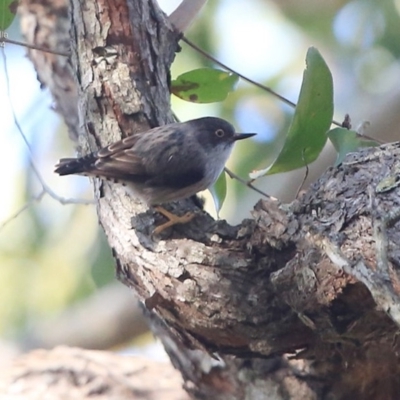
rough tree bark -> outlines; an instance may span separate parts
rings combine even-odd
[[[142,301],[155,333],[161,338],[174,366],[183,374],[187,391],[196,399],[396,399],[400,390],[398,327],[400,323],[399,304],[399,256],[398,212],[400,200],[398,184],[400,145],[394,144],[364,151],[349,157],[339,168],[331,168],[299,199],[287,206],[271,200],[262,200],[254,207],[253,218],[233,227],[202,212],[190,224],[178,227],[155,241],[150,235],[159,217],[120,189],[106,182],[93,181],[99,218],[115,257],[118,278],[136,292]],[[65,63],[34,51],[30,52],[43,82],[52,88],[61,111],[79,138],[80,151],[84,154],[135,132],[172,121],[169,99],[169,69],[180,40],[154,1],[124,0],[72,1],[70,5],[72,75]],[[44,2],[23,0],[21,7],[22,22],[35,15],[35,28],[27,38],[41,45],[37,32],[66,16],[66,6],[52,8],[58,2],[49,0],[40,14]],[[77,113],[64,105],[66,99],[59,93],[66,89],[77,96]],[[170,206],[180,213],[196,209],[188,200]],[[56,44],[65,31],[54,29],[45,40]],[[46,60],[48,74],[44,77],[38,60]]]

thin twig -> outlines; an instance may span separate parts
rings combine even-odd
[[[224,170],[231,179],[235,179],[237,180],[246,186],[260,194],[270,199],[272,197],[259,189],[252,185],[252,183],[243,179],[231,171],[226,167],[225,166]]]
[[[225,64],[221,62],[213,56],[206,52],[184,36],[183,36],[181,40],[198,52],[208,59],[212,61],[228,71],[235,74],[244,80],[265,91],[271,94],[286,104],[294,108],[296,107],[296,103],[289,100],[283,96],[279,94],[272,89],[253,80],[245,76],[229,67]],[[343,125],[333,119],[332,123],[340,127]]]
[[[296,104],[282,96],[270,88],[255,81],[241,74],[224,64],[208,53],[199,47],[191,41],[184,36],[183,36],[181,40],[208,59],[212,61],[225,69],[230,72],[235,74],[240,77],[240,78],[273,95],[285,103],[292,107],[296,107]]]
[[[296,200],[298,196],[303,187],[304,184],[309,174],[309,166],[305,159],[304,155],[305,151],[304,147],[302,153],[302,159],[304,163],[305,170],[305,174],[301,184],[298,189],[296,193],[295,199],[296,197]]]
[[[64,205],[69,204],[82,204],[86,205],[90,204],[94,204],[94,200],[76,199],[68,199],[57,195],[46,183],[42,177],[36,165],[33,160],[33,152],[29,142],[20,125],[17,118],[13,104],[11,98],[11,91],[9,81],[9,76],[7,66],[6,54],[5,53],[4,48],[2,48],[3,62],[3,66],[7,89],[6,90],[9,101],[13,119],[19,133],[28,149],[29,155],[29,162],[33,171],[42,187],[42,192],[31,200],[18,211],[17,214],[18,215],[26,209],[34,201],[38,201],[46,194],[59,202]],[[4,226],[4,223],[1,225]]]
[[[0,43],[4,42],[24,47],[49,53],[62,56],[68,57],[70,55],[67,53],[61,52],[54,50],[47,49],[36,45],[26,43],[13,40],[8,38],[2,37],[0,41]]]
[[[26,210],[35,202],[40,202],[46,193],[43,189],[38,195],[33,197],[27,202],[17,211],[1,223],[0,227],[0,231],[9,223],[13,220],[15,219]]]

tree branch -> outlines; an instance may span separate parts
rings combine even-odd
[[[172,12],[168,19],[169,19],[170,23],[174,26],[177,31],[182,33],[186,31],[202,8],[207,0],[182,0],[181,4]]]

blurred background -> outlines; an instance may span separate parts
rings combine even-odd
[[[0,178],[2,187],[0,199],[0,335],[4,347],[12,353],[38,347],[52,347],[58,344],[78,345],[89,348],[128,349],[160,355],[159,347],[155,346],[144,322],[133,294],[115,279],[113,260],[102,231],[98,224],[94,205],[62,204],[42,191],[42,185],[35,171],[36,167],[45,183],[60,197],[90,201],[93,195],[88,179],[80,177],[58,177],[52,171],[59,158],[73,156],[75,152],[63,122],[54,111],[54,103],[48,91],[41,89],[24,48],[6,44],[0,53],[0,90],[1,136]],[[292,101],[297,102],[308,47],[314,46],[318,48],[333,73],[335,96],[335,120],[342,121],[346,112],[350,114],[354,127],[367,120],[372,124],[366,134],[388,141],[398,140],[400,123],[400,0],[375,1],[371,0],[332,0],[326,3],[315,0],[214,0],[209,2],[187,33],[187,37],[227,65],[250,78],[270,87]],[[210,115],[223,117],[233,123],[239,132],[258,132],[257,138],[238,144],[228,164],[230,169],[245,179],[253,169],[265,168],[273,161],[282,145],[293,114],[292,109],[267,93],[241,80],[237,88],[224,102],[204,105],[188,103],[172,97],[172,108],[181,121]],[[249,216],[260,195],[239,183],[228,178],[228,195],[219,216],[234,224]],[[304,169],[293,172],[259,179],[254,185],[285,202],[293,199],[304,177]],[[192,69],[215,65],[182,42],[182,51],[177,54],[172,70],[172,78]],[[307,183],[314,181],[336,159],[329,143],[319,160],[311,166]],[[17,18],[7,31],[9,38],[22,41]],[[160,6],[169,14],[180,1],[159,0]],[[16,126],[15,117],[30,144],[29,149]],[[212,202],[207,200],[207,209],[215,215]]]

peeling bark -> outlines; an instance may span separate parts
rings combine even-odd
[[[255,206],[252,218],[235,227],[197,210],[198,215],[191,223],[174,228],[156,240],[150,235],[160,217],[110,183],[94,181],[99,218],[115,257],[118,278],[136,291],[143,303],[155,333],[160,337],[174,365],[184,376],[186,389],[196,398],[217,399],[396,399],[400,390],[398,325],[399,283],[399,240],[397,217],[400,201],[398,184],[400,145],[396,143],[350,155],[340,167],[329,169],[301,198],[287,206],[275,201],[261,201]],[[73,75],[76,79],[79,102],[79,123],[75,127],[79,134],[83,154],[135,132],[172,121],[169,100],[169,70],[179,38],[153,1],[131,0],[89,2],[71,1]],[[169,206],[178,213],[196,210],[191,201],[187,200]],[[52,73],[57,80],[57,68]]]

